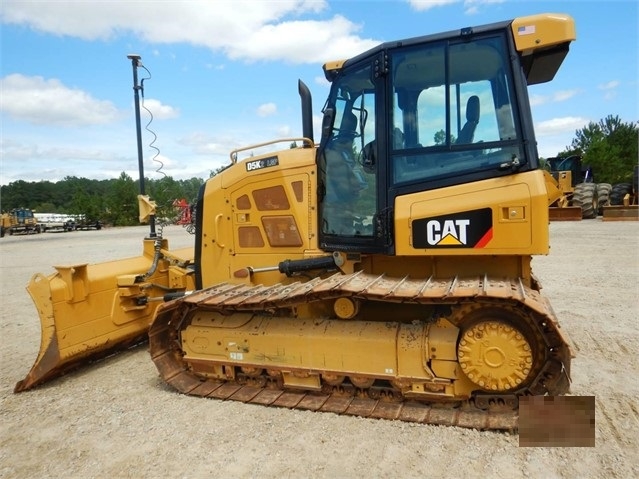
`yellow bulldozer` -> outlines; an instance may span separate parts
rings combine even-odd
[[[569,390],[571,351],[551,307],[531,269],[531,256],[549,253],[549,197],[546,177],[540,167],[526,87],[552,80],[576,37],[573,19],[562,14],[545,14],[382,44],[351,59],[326,63],[323,70],[332,87],[324,105],[320,142],[314,141],[311,93],[302,81],[298,83],[302,107],[302,135],[231,151],[230,165],[203,185],[196,203],[194,247],[173,251],[153,226],[154,204],[141,196],[142,209],[152,226],[141,256],[107,263],[58,266],[51,276],[35,275],[27,286],[40,315],[43,341],[34,366],[14,391],[24,391],[82,364],[148,338],[150,354],[163,380],[184,394],[258,404],[362,416],[500,430],[517,428],[519,398],[528,395],[561,395]],[[282,150],[253,156],[256,148],[284,143]]]
[[[0,214],[0,237],[4,237],[5,235],[41,233],[42,229],[32,210],[25,208],[13,208],[8,212]]]

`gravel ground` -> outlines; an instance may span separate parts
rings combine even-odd
[[[138,255],[147,227],[9,237],[0,239],[2,296],[0,350],[0,478],[83,478],[228,477],[237,478],[376,477],[418,478],[427,477],[572,478],[639,477],[638,433],[639,309],[639,223],[588,221],[551,223],[551,255],[534,259],[533,267],[563,327],[574,343],[577,357],[573,362],[572,394],[596,396],[596,448],[519,448],[517,435],[313,413],[182,396],[162,384],[144,345],[76,371],[27,393],[12,394],[13,387],[29,370],[39,349],[39,318],[24,287],[34,272],[50,273],[52,264],[96,262]],[[179,226],[170,226],[164,232],[173,248],[190,245],[193,239]]]

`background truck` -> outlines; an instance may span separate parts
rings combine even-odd
[[[75,230],[75,219],[70,215],[54,213],[34,213],[41,227],[42,232],[50,231],[61,231],[66,232]]]

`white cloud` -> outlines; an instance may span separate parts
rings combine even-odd
[[[58,144],[53,141],[20,141],[3,139],[0,143],[0,155],[4,161],[11,161],[11,168],[0,168],[0,184],[8,184],[16,180],[31,181],[59,181],[69,176],[85,177],[99,180],[117,178],[123,171],[134,179],[138,178],[137,159],[134,147],[118,148],[124,142],[113,142],[106,146],[104,141],[97,140],[98,146],[92,143],[67,146],[69,142],[64,139]],[[178,149],[169,154],[161,153],[154,159],[155,152],[146,145],[144,167],[146,177],[158,179],[165,175],[178,179],[195,177],[208,178],[210,170],[229,163],[229,153],[237,144],[215,144],[213,139],[195,134],[187,148]],[[182,144],[189,143],[183,140]]]
[[[566,148],[570,146],[573,137],[569,135],[565,135],[560,137],[556,137],[551,141],[545,141],[538,144],[538,153],[540,158],[547,158],[551,157],[560,156],[561,152],[565,151]]]
[[[409,5],[416,11],[424,11],[457,3],[463,3],[464,13],[468,15],[472,15],[478,13],[481,6],[491,4],[505,3],[505,0],[462,0],[437,0],[408,0]]]
[[[162,120],[176,118],[179,116],[179,110],[171,106],[162,104],[159,100],[151,99],[144,99],[143,106],[149,110],[152,114],[154,119],[158,120]]]
[[[485,5],[504,3],[507,0],[464,0],[464,13],[468,15],[473,15],[479,13],[481,7]]]
[[[197,155],[220,155],[228,157],[229,152],[237,148],[242,144],[240,139],[229,134],[211,136],[210,134],[197,131],[177,140],[178,144],[188,147]]]
[[[580,90],[561,90],[563,91],[558,91],[553,94],[553,102],[560,102],[565,101],[573,97],[580,92],[578,91]]]
[[[408,0],[408,2],[413,9],[419,11],[425,11],[434,8],[449,5],[454,3],[458,3],[462,0]]]
[[[266,117],[275,115],[277,112],[277,107],[275,103],[267,103],[260,105],[257,109],[257,115],[261,117]]]
[[[556,118],[549,120],[547,120],[536,123],[535,130],[537,137],[560,135],[568,132],[573,133],[588,123],[588,119],[580,117],[573,117],[570,116],[566,117]]]
[[[616,80],[612,80],[604,84],[601,84],[597,87],[602,90],[607,90],[616,89],[620,84],[620,82]]]
[[[299,19],[306,14],[317,13],[327,9],[327,2],[318,0],[280,0],[276,2],[191,0],[187,2],[82,2],[72,1],[38,2],[4,1],[0,11],[0,20],[4,23],[24,25],[39,31],[59,35],[78,37],[86,40],[111,39],[124,32],[132,32],[147,41],[159,44],[186,43],[224,52],[231,58],[246,61],[273,59],[288,61],[292,63],[319,63],[336,58],[351,57],[366,50],[380,42],[357,37],[358,25],[338,15],[327,20],[315,21]]]
[[[532,107],[538,106],[549,103],[563,102],[581,93],[581,90],[564,90],[558,91],[550,95],[542,95],[536,94],[530,95],[529,100]]]
[[[286,138],[291,136],[292,135],[292,131],[291,127],[287,125],[283,125],[278,128],[277,129],[278,136],[282,138]]]
[[[542,105],[548,102],[548,96],[535,94],[531,94],[529,97],[529,102],[532,107]]]
[[[546,158],[556,156],[570,146],[575,136],[576,131],[583,128],[590,120],[582,117],[575,117],[570,116],[566,117],[556,118],[535,123],[535,129],[538,146],[538,152],[540,157]]]
[[[2,93],[0,100],[0,110],[16,120],[21,120],[36,124],[62,126],[78,126],[107,124],[116,120],[119,115],[117,108],[109,101],[95,99],[87,93],[81,90],[68,87],[56,79],[45,79],[40,76],[27,76],[20,74],[12,74],[0,79],[0,89]]]
[[[230,44],[224,47],[225,52],[233,59],[244,59],[249,61],[262,60],[281,60],[293,63],[321,63],[331,60],[352,57],[381,43],[371,39],[362,39],[355,35],[359,27],[342,16],[338,15],[327,21],[303,21],[285,22],[274,25],[263,25],[254,32],[247,32],[247,36],[237,38]],[[290,38],[296,38],[293,43]]]
[[[145,166],[149,171],[156,172],[164,170],[170,168],[180,167],[179,162],[174,161],[169,157],[161,153],[154,156],[149,155],[148,159],[145,162]]]
[[[598,88],[604,92],[604,99],[607,101],[613,100],[617,95],[617,89],[621,83],[615,79],[604,84],[599,85]]]
[[[60,144],[55,144],[55,141],[37,141],[1,140],[0,145],[0,156],[6,161],[11,163],[11,169],[3,167],[0,173],[0,184],[7,184],[15,180],[34,181],[46,180],[53,181],[59,181],[68,176],[84,176],[80,172],[91,171],[91,177],[97,179],[104,179],[118,176],[120,172],[137,163],[112,149],[105,148],[104,143],[87,145],[67,146],[68,142],[64,141]],[[108,174],[112,169],[116,173]]]
[[[325,76],[315,76],[312,82],[316,85],[322,86],[328,89],[330,87],[330,83],[326,78]]]

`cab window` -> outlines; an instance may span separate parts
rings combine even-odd
[[[455,43],[443,42],[395,51],[392,56],[393,126],[393,138],[402,138],[394,142],[391,157],[392,184],[400,184],[458,176],[473,171],[493,169],[521,156],[514,119],[512,87],[509,80],[507,50],[502,35],[468,42]]]

